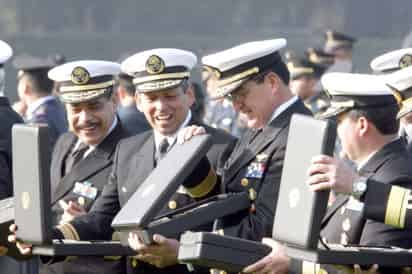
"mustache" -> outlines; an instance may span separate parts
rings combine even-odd
[[[77,125],[76,128],[81,130],[82,129],[83,129],[96,126],[96,127],[100,125],[100,123],[98,122],[91,121],[89,122],[85,122]]]

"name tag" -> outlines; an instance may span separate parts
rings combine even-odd
[[[94,200],[96,197],[98,192],[97,188],[93,187],[92,184],[86,181],[84,182],[76,182],[74,187],[73,192],[74,193],[80,196],[85,197],[89,199]]]

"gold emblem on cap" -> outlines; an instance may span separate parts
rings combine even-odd
[[[246,178],[242,178],[241,180],[241,184],[243,187],[247,187],[249,184],[249,180]]]
[[[21,200],[22,208],[24,209],[28,209],[30,206],[31,200],[29,192],[23,192],[21,195]]]
[[[177,208],[177,202],[173,200],[172,200],[170,201],[169,201],[168,205],[169,209],[172,209],[173,210]]]
[[[157,55],[153,55],[149,57],[146,62],[146,71],[150,74],[158,74],[162,72],[164,72],[163,71],[165,67],[164,61],[158,56]]]
[[[412,55],[408,54],[405,54],[404,56],[400,58],[399,63],[399,68],[403,68],[408,67],[411,65],[412,65]]]
[[[88,71],[85,68],[81,67],[75,67],[72,72],[71,75],[71,81],[75,84],[79,85],[83,85],[87,83],[90,79],[90,75]]]

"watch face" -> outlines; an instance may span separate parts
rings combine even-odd
[[[367,186],[365,182],[359,182],[357,185],[358,191],[362,191],[361,192],[365,191]]]

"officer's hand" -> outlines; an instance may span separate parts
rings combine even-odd
[[[344,161],[329,156],[323,155],[319,155],[312,158],[311,164],[307,171],[309,176],[308,180],[306,182],[313,191],[317,191],[327,189],[331,189],[338,193],[345,193],[350,194],[352,191],[352,187],[353,183],[358,177],[356,171]]]
[[[205,134],[206,132],[204,128],[200,126],[192,125],[179,130],[177,137],[177,142],[178,144],[182,144],[186,141],[190,140],[193,136],[198,135]]]
[[[267,273],[272,274],[279,274],[288,273],[289,269],[290,262],[290,258],[286,254],[283,246],[279,243],[270,238],[264,238],[262,241],[263,243],[272,247],[271,253],[250,266],[247,266],[242,272],[246,273],[267,274]]]
[[[59,200],[59,204],[64,211],[60,224],[63,224],[71,221],[75,218],[82,215],[86,214],[86,211],[83,206],[75,202],[71,201],[70,200],[68,204],[63,200]]]
[[[140,260],[146,262],[155,266],[159,268],[163,268],[169,266],[177,264],[178,262],[177,258],[179,246],[179,242],[174,239],[170,239],[160,235],[156,234],[152,237],[155,243],[156,244],[146,245],[140,241],[136,233],[130,233],[128,241],[132,249],[138,251],[138,255],[136,257]]]
[[[9,227],[10,232],[12,232],[13,233],[8,236],[8,241],[11,243],[15,243],[21,254],[26,255],[31,255],[32,249],[32,245],[30,244],[24,243],[20,241],[18,241],[16,235],[17,229],[17,225],[13,224]]]

